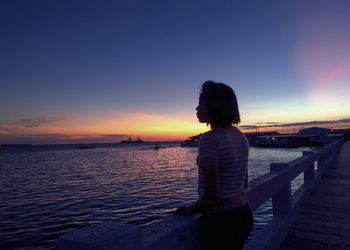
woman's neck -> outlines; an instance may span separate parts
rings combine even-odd
[[[231,124],[224,127],[218,127],[213,124],[210,124],[211,129],[220,128],[225,129],[229,129],[233,127],[233,125],[231,125]]]

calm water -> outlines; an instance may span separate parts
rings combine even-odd
[[[48,147],[39,151],[26,149],[0,154],[0,249],[9,248],[31,248],[50,249],[54,248],[57,237],[76,228],[107,220],[115,220],[120,222],[138,225],[143,227],[163,219],[175,208],[197,199],[197,167],[195,163],[197,148],[180,148],[177,143],[162,143],[163,148],[155,150],[151,147],[155,144],[122,145],[79,150],[72,146]],[[287,162],[300,157],[304,149],[267,149],[251,148],[249,162],[249,178],[252,179],[269,171],[269,163],[274,162]],[[271,202],[267,202],[254,213],[255,224],[253,234],[271,218]]]

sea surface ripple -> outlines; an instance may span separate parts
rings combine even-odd
[[[137,225],[144,227],[165,218],[177,207],[195,201],[197,197],[197,167],[195,163],[195,159],[198,152],[196,148],[183,148],[176,143],[160,144],[160,150],[155,150],[152,144],[147,144],[85,149],[64,148],[52,150],[5,153],[0,153],[0,249],[54,249],[56,239],[63,234],[80,227],[108,220]],[[249,180],[269,172],[269,163],[274,162],[287,162],[302,156],[302,151],[307,149],[267,149],[251,148],[249,160]],[[255,221],[253,235],[271,218],[271,200],[254,212]]]

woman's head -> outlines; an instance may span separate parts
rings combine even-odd
[[[240,116],[236,96],[232,88],[227,85],[223,83],[217,83],[213,81],[207,81],[203,83],[201,91],[199,100],[199,104],[197,108],[197,115],[200,122],[208,123],[213,127],[225,127],[234,124],[238,124],[240,121]]]

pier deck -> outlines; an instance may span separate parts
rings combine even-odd
[[[280,250],[305,249],[350,249],[350,140],[342,146],[342,147],[331,166],[321,179],[319,184],[314,190],[303,206],[294,223],[293,229],[288,235],[281,247]]]

